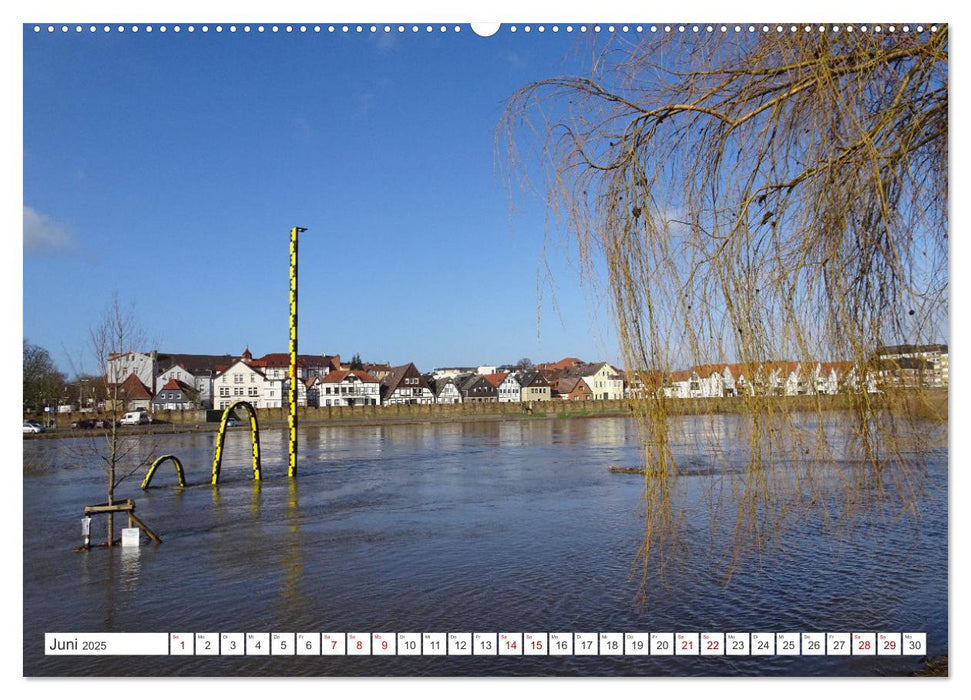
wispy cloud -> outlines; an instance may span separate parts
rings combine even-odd
[[[62,254],[76,247],[76,241],[68,230],[45,214],[39,212],[28,206],[23,206],[23,217],[24,253],[39,256],[46,256]]]

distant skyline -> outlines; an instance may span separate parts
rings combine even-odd
[[[515,191],[513,209],[500,175],[494,134],[507,98],[531,81],[556,75],[584,73],[590,43],[577,33],[500,33],[488,38],[476,36],[467,24],[432,32],[334,31],[263,31],[229,31],[230,24],[147,30],[143,23],[137,31],[38,33],[24,26],[24,191],[23,336],[49,350],[63,372],[97,368],[86,339],[116,291],[123,304],[131,303],[150,346],[167,352],[239,354],[247,347],[256,355],[287,350],[288,228],[307,227],[300,240],[300,351],[399,364],[411,361],[422,367],[552,361],[568,356],[618,362],[611,319],[583,291],[560,242],[546,245],[545,202]]]

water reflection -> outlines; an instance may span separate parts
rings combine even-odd
[[[24,615],[37,631],[305,631],[590,630],[623,631],[764,629],[926,631],[934,652],[947,648],[947,452],[932,453],[924,483],[919,530],[890,519],[839,532],[818,517],[797,523],[782,547],[745,560],[729,586],[713,574],[712,563],[728,541],[741,495],[733,481],[711,470],[733,468],[731,442],[741,435],[737,419],[685,418],[677,450],[697,468],[678,483],[684,497],[682,551],[664,581],[651,574],[646,583],[655,593],[646,609],[637,604],[641,577],[635,566],[643,530],[643,477],[607,473],[607,464],[639,464],[642,452],[632,420],[588,419],[360,427],[312,427],[301,430],[299,479],[287,479],[285,430],[262,433],[264,480],[253,481],[247,434],[228,433],[220,486],[209,487],[213,440],[201,435],[168,436],[158,448],[183,460],[189,487],[138,490],[138,479],[122,488],[117,497],[136,499],[139,516],[163,537],[164,545],[128,551],[69,552],[79,540],[78,520],[85,504],[99,501],[104,490],[103,474],[95,460],[65,469],[70,439],[24,442]],[[476,659],[371,659],[360,665],[287,664],[284,660],[223,659],[217,668],[204,659],[169,661],[149,658],[76,659],[44,656],[29,631],[25,637],[25,674],[288,673],[395,674],[538,673],[891,673],[914,659],[767,658],[711,659],[521,659],[515,667]],[[711,434],[726,436],[717,455],[700,449]],[[843,450],[838,425],[832,425],[832,442]]]
[[[132,593],[136,590],[141,569],[140,553],[141,547],[122,547],[119,557],[121,566],[121,587],[125,592]]]

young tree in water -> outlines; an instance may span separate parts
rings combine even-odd
[[[110,364],[112,357],[138,348],[143,341],[132,307],[123,307],[116,293],[104,313],[99,324],[90,330],[91,349],[98,363],[105,397],[105,425],[103,429],[104,444],[99,442],[93,451],[104,466],[107,484],[107,505],[115,505],[115,489],[124,481],[150,462],[153,455],[152,450],[137,439],[128,438],[119,431],[119,421],[126,411],[127,400],[122,385],[126,377],[120,377]],[[114,546],[114,513],[108,513],[107,543],[109,547]]]
[[[672,448],[675,405],[662,389],[672,370],[709,363],[736,362],[751,384],[737,404],[745,421],[730,441],[745,452],[736,513],[712,509],[714,520],[731,522],[736,544],[726,567],[730,574],[747,544],[759,548],[803,513],[838,519],[884,494],[889,465],[902,508],[912,508],[920,484],[912,456],[929,431],[905,422],[915,417],[895,395],[864,392],[864,379],[874,372],[874,349],[882,343],[946,343],[948,308],[948,27],[943,25],[890,33],[884,28],[789,27],[751,34],[719,31],[630,38],[617,34],[595,50],[589,75],[545,79],[526,86],[511,98],[499,130],[499,144],[524,186],[544,189],[557,227],[573,239],[586,277],[603,288],[614,313],[628,374],[640,380],[639,414],[645,429],[647,519],[643,563],[676,542],[678,451]],[[832,444],[830,404],[816,396],[815,427],[789,410],[791,404],[750,391],[759,373],[781,358],[812,366],[822,359],[843,360],[853,365],[855,434],[852,448]],[[823,496],[824,469],[843,459],[852,467],[841,471],[840,494]],[[777,465],[809,454],[819,468],[781,474]],[[697,449],[714,461],[723,453],[725,438]],[[929,409],[921,396],[908,395],[908,408],[916,401],[946,426],[946,416]]]

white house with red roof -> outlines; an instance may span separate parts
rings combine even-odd
[[[375,377],[362,370],[340,370],[329,372],[326,376],[317,379],[318,400],[321,407],[330,406],[371,406],[380,404],[380,381]]]
[[[286,395],[284,380],[268,378],[259,368],[251,366],[245,359],[240,359],[227,368],[220,369],[213,379],[213,408],[223,410],[235,401],[245,400],[256,408],[279,408],[283,406]]]

